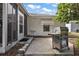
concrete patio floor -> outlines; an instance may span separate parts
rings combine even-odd
[[[60,53],[58,50],[54,49],[52,49],[52,38],[34,38],[33,42],[31,44],[28,48],[26,52],[25,53],[26,56],[45,56],[43,55],[47,56],[60,55],[73,55],[74,54],[73,49],[73,45],[71,44],[69,44],[70,50],[63,52]]]

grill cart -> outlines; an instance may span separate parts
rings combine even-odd
[[[68,44],[68,31],[67,27],[57,27],[54,29],[54,33],[48,34],[51,35],[52,35],[53,43],[52,41],[53,45],[53,48],[55,48],[59,50],[59,51],[63,51],[69,49]]]

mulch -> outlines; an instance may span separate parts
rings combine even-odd
[[[79,48],[77,48],[76,43],[76,39],[78,38],[70,38],[69,41],[71,43],[75,46],[73,46],[74,50],[74,56],[79,56]]]
[[[24,44],[20,44],[18,43],[8,51],[5,53],[4,54],[0,54],[0,56],[16,56],[17,54],[18,49],[23,48],[21,47],[25,45]]]
[[[76,47],[78,46],[74,46],[74,56],[79,56],[79,48]]]

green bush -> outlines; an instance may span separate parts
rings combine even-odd
[[[79,37],[76,42],[76,45],[78,49],[79,47]]]

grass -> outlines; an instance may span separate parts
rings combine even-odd
[[[68,33],[69,37],[69,42],[70,42],[75,45],[77,44],[77,40],[79,39],[79,33],[74,32],[70,32]]]
[[[75,32],[70,32],[68,33],[69,37],[78,38],[79,38],[79,33]]]
[[[76,40],[76,45],[78,49],[79,47],[79,38]]]

